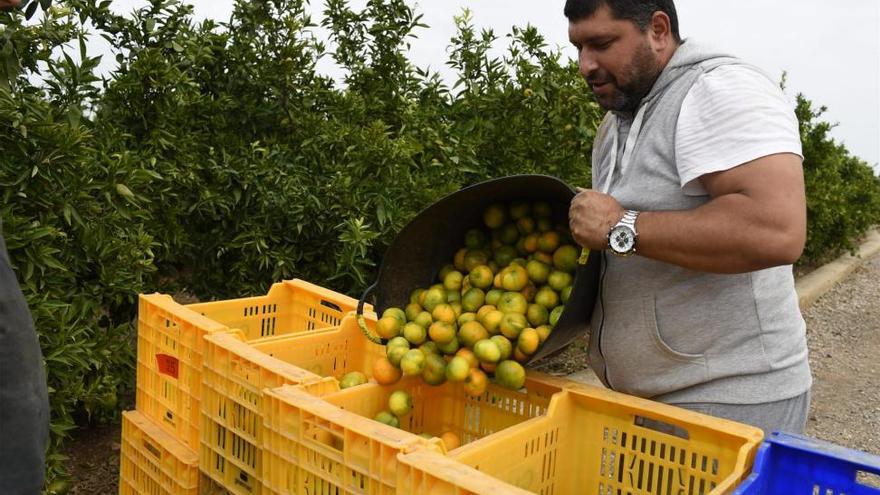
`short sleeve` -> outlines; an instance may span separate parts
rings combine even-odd
[[[758,70],[744,65],[725,65],[703,74],[694,84],[684,99],[676,128],[675,145],[676,162],[683,192],[688,195],[706,195],[705,190],[699,180],[702,175],[727,170],[765,156],[781,153],[792,153],[803,157],[798,124],[793,108],[779,87]]]

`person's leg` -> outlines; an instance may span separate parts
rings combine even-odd
[[[764,430],[766,436],[775,431],[783,431],[791,433],[803,433],[808,417],[810,401],[810,391],[801,395],[780,401],[756,404],[730,404],[708,403],[676,404],[677,406],[718,417],[724,418],[758,427]]]
[[[48,439],[49,410],[46,380],[41,352],[32,319],[14,273],[10,266],[2,235],[0,233],[0,494],[29,495],[41,493],[44,481],[45,463],[45,451]]]

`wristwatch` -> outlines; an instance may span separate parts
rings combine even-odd
[[[621,219],[609,232],[607,236],[610,249],[613,254],[623,257],[629,256],[635,253],[638,236],[635,225],[639,212],[632,210],[627,210]]]

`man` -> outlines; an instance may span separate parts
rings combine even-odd
[[[31,317],[14,272],[11,267],[4,239],[0,228],[0,494],[36,495],[42,492],[45,466],[45,450],[48,438],[48,416],[49,412],[46,379],[39,345]],[[21,3],[17,0],[0,0],[0,9],[16,7]]]
[[[802,432],[807,418],[811,382],[803,318],[799,311],[791,264],[798,259],[805,243],[806,218],[801,149],[797,120],[777,85],[757,69],[733,57],[708,50],[693,40],[681,40],[673,0],[567,0],[564,12],[569,21],[569,38],[577,49],[580,71],[606,113],[595,138],[592,159],[593,190],[581,189],[571,204],[570,225],[578,244],[602,251],[601,288],[591,323],[590,364],[609,388],[762,427],[766,431]]]

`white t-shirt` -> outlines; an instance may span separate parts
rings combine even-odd
[[[683,192],[687,195],[696,196],[707,194],[699,178],[703,174],[727,170],[764,156],[787,152],[802,156],[799,127],[792,104],[787,101],[781,89],[764,75],[751,67],[739,65],[724,65],[700,76],[683,101],[676,130],[675,145],[676,160]]]

